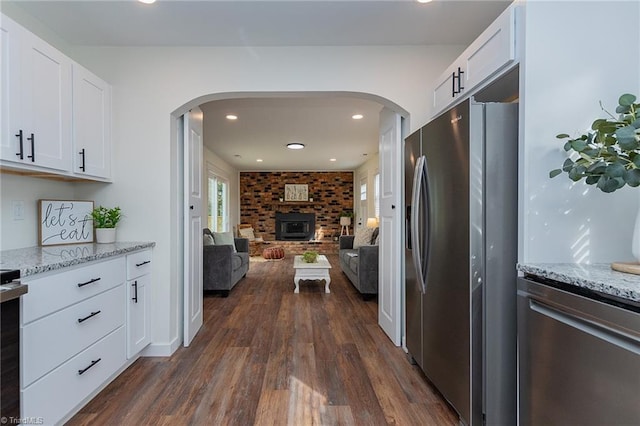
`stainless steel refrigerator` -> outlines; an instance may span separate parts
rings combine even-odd
[[[468,100],[437,117],[405,140],[405,208],[406,346],[411,356],[429,379],[459,414],[462,423],[468,425],[512,425],[517,423],[516,410],[516,306],[518,117],[517,104],[495,103],[478,103]]]

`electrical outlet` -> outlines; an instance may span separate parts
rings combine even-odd
[[[20,200],[13,200],[12,203],[13,220],[15,221],[20,220],[24,220],[24,201]]]

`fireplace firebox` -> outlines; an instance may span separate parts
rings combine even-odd
[[[276,213],[276,240],[303,241],[313,240],[315,234],[315,213]]]

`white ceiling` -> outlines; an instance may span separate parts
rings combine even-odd
[[[153,5],[144,5],[134,0],[16,1],[2,0],[2,4],[22,11],[39,21],[68,44],[82,46],[341,46],[374,45],[468,45],[510,4],[511,0],[485,1],[436,0],[427,4],[419,4],[412,0],[337,0],[333,1],[293,0],[279,1],[159,0]],[[211,150],[240,170],[353,170],[378,150],[378,114],[382,105],[349,97],[318,98],[238,99],[212,102],[202,107],[205,114],[205,140]],[[300,140],[308,147],[300,152],[293,152],[283,147],[291,140]],[[232,110],[240,117],[235,123],[228,122],[223,116]],[[366,117],[357,123],[349,117],[360,110]],[[329,163],[328,158],[337,158],[336,163]]]
[[[205,119],[204,136],[209,148],[219,156],[240,170],[353,170],[378,151],[378,117],[382,106],[378,103],[361,99],[332,96],[331,97],[238,99],[210,102],[201,106]],[[288,142],[300,142],[306,145],[304,150],[291,150],[285,147]],[[224,118],[228,114],[238,115],[238,120],[231,121]],[[365,115],[361,120],[351,119],[355,113]],[[258,163],[259,158],[264,161]]]

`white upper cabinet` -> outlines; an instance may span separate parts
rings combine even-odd
[[[74,162],[73,172],[80,175],[86,175],[100,178],[109,179],[111,175],[111,89],[108,84],[78,64],[73,64],[73,132],[74,150],[73,154]]]
[[[458,100],[465,98],[481,85],[488,81],[500,71],[506,68],[517,60],[516,38],[516,26],[518,22],[519,7],[511,5],[456,59],[456,60],[440,77],[436,82],[433,94],[434,116]]]
[[[71,71],[72,61],[56,49],[23,28],[5,16],[2,16],[2,54],[2,142],[0,157],[23,168],[44,168],[67,172],[71,170]]]

